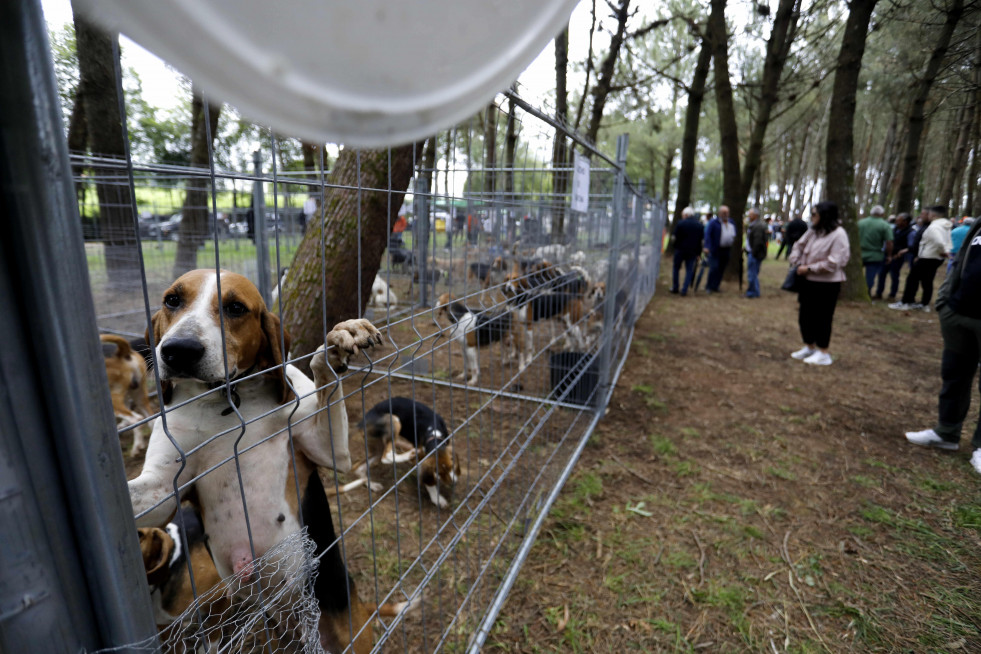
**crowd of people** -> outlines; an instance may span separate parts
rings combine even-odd
[[[888,307],[897,311],[937,311],[943,343],[937,420],[933,428],[905,433],[911,444],[946,450],[959,450],[963,425],[969,411],[972,391],[981,358],[981,222],[969,217],[949,220],[946,206],[938,205],[922,209],[915,222],[907,212],[885,218],[885,208],[875,205],[857,226],[866,285],[872,300],[882,300],[889,282]],[[772,241],[780,241],[775,259],[785,252],[794,273],[793,289],[798,295],[798,324],[803,346],[789,356],[818,367],[833,364],[829,349],[833,318],[851,250],[847,232],[841,225],[838,207],[832,202],[820,202],[811,208],[809,225],[799,214],[787,222],[762,217],[759,208],[750,208],[745,215],[745,236],[742,246],[747,262],[747,298],[760,298],[759,269]],[[684,296],[697,289],[702,273],[695,270],[708,268],[705,294],[718,294],[725,270],[736,246],[736,229],[727,206],[722,205],[714,216],[709,212],[702,218],[689,206],[673,227],[674,259],[670,292]],[[981,474],[981,417],[973,433],[971,466]],[[934,282],[939,269],[944,268],[943,280],[934,302]],[[902,294],[897,302],[901,273],[908,269]]]

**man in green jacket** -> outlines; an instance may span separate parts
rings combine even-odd
[[[884,207],[877,205],[870,210],[871,215],[858,222],[862,261],[865,271],[867,285],[870,296],[876,278],[881,274],[885,266],[891,261],[893,248],[893,229],[883,217],[884,213]],[[880,295],[873,299],[882,299]]]

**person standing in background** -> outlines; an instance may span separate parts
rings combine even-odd
[[[794,219],[788,222],[783,228],[783,238],[775,258],[778,260],[781,253],[786,247],[786,253],[785,258],[789,258],[793,246],[806,232],[808,228],[807,224],[798,213]]]
[[[797,266],[798,275],[803,277],[798,297],[799,307],[798,323],[804,347],[792,353],[791,357],[812,365],[830,366],[833,361],[828,351],[831,335],[833,318],[842,282],[846,279],[844,269],[850,257],[850,247],[848,237],[840,222],[837,204],[826,201],[816,204],[811,213],[811,227],[795,245],[790,256],[790,264]]]
[[[746,241],[747,261],[747,290],[744,296],[748,298],[760,298],[760,292],[759,273],[762,262],[766,257],[769,239],[767,226],[761,218],[759,209],[754,207],[747,214],[748,220]]]
[[[723,274],[729,262],[731,249],[735,239],[735,227],[729,217],[729,207],[722,204],[719,208],[717,217],[708,222],[705,229],[705,244],[704,251],[709,257],[709,274],[705,292],[709,294],[719,292]]]
[[[858,226],[862,259],[868,291],[871,297],[876,279],[881,273],[885,265],[891,260],[894,247],[894,237],[892,228],[884,219],[884,207],[877,205],[871,209],[869,216],[859,221]],[[882,299],[881,292],[872,299]]]

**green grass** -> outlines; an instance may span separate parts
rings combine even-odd
[[[677,448],[671,440],[663,436],[656,434],[650,434],[649,440],[654,451],[656,453],[663,456],[675,455],[677,452]]]

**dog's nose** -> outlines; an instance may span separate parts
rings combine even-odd
[[[190,338],[175,338],[161,346],[161,355],[164,363],[172,370],[184,372],[189,372],[202,358],[205,352],[205,346],[198,341]]]

